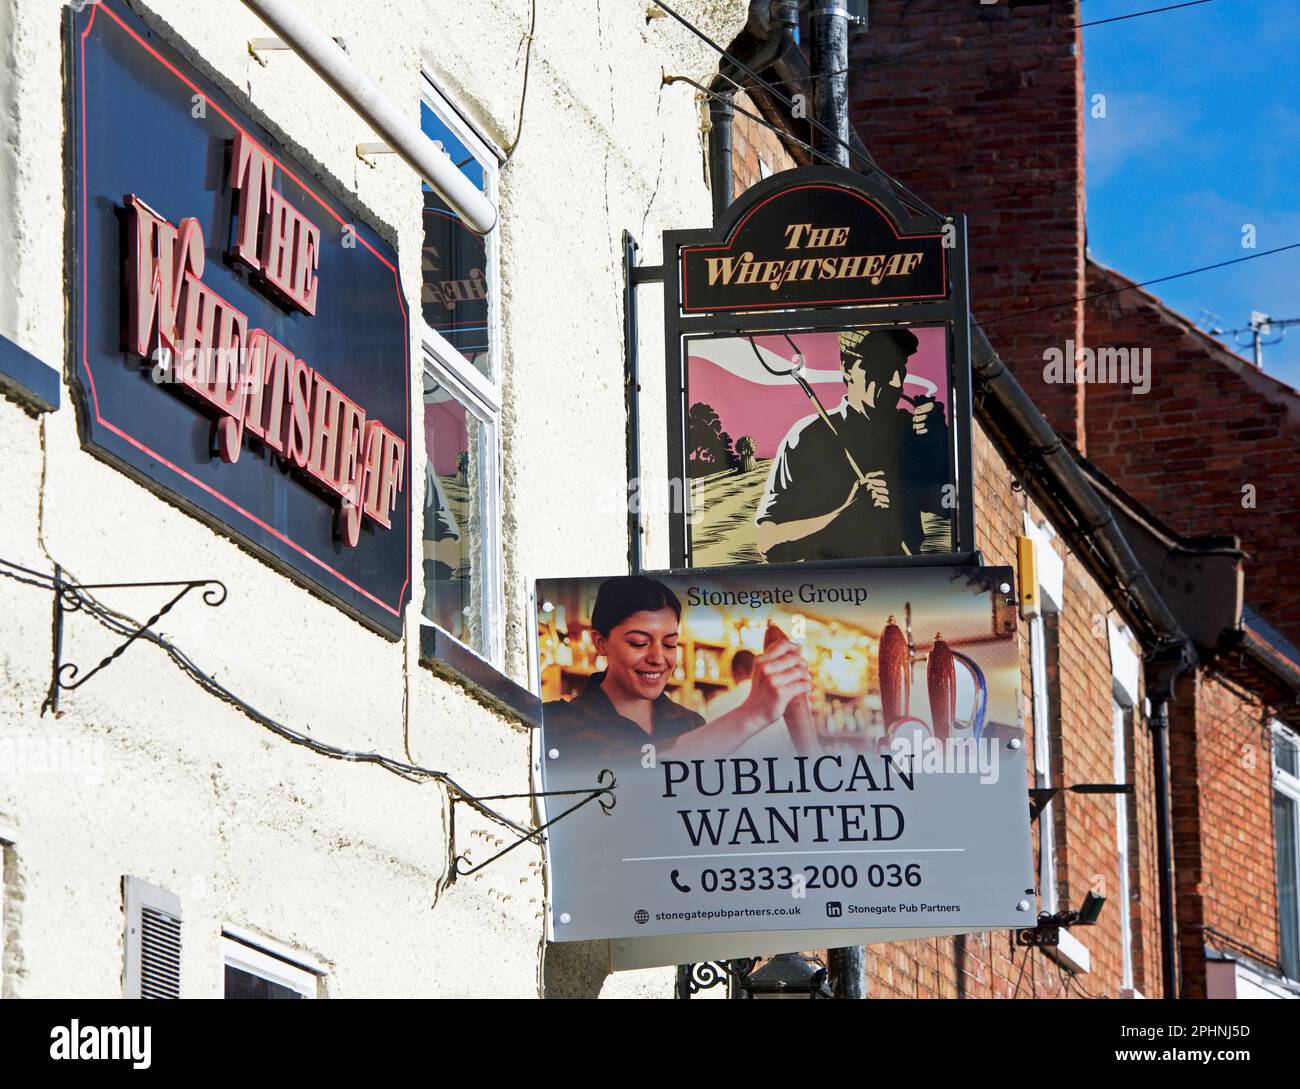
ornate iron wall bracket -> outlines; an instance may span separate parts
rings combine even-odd
[[[60,566],[56,565],[53,580],[53,662],[50,688],[42,707],[42,715],[48,710],[57,712],[59,691],[78,688],[122,655],[126,650],[193,590],[203,588],[202,599],[209,607],[217,607],[227,599],[227,588],[221,581],[212,579],[203,580],[81,584],[65,581]],[[62,661],[62,642],[64,617],[67,612],[103,610],[85,592],[94,590],[160,588],[180,588],[165,604],[89,671],[82,675],[76,663]]]
[[[709,989],[724,983],[728,986],[728,997],[742,997],[748,978],[758,962],[758,958],[742,958],[726,961],[691,963],[679,965],[677,971],[675,994],[676,999],[689,999],[702,990]]]
[[[608,815],[617,802],[614,792],[617,785],[616,777],[610,769],[602,769],[597,778],[597,787],[571,790],[512,794],[476,797],[472,801],[481,803],[490,801],[585,795],[579,802],[545,823],[529,831],[481,863],[470,867],[467,854],[454,854],[455,834],[455,808],[457,804],[468,804],[470,800],[452,794],[449,821],[449,840],[453,847],[452,869],[449,881],[476,873],[526,842],[540,842],[541,834],[566,817],[594,801],[598,801],[604,814]]]

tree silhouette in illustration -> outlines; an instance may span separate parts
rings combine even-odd
[[[705,402],[698,402],[690,406],[687,416],[687,444],[690,475],[695,476],[718,471],[732,465],[734,457],[731,447],[732,440],[729,434],[723,430],[720,418],[715,410]]]

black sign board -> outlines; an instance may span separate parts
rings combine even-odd
[[[252,115],[250,106],[117,0],[106,0],[67,14],[72,361],[83,440],[88,448],[231,536],[362,620],[390,635],[399,635],[410,590],[410,347],[408,318],[395,248],[350,205],[339,186],[323,179]]]
[[[921,210],[874,175],[818,166],[775,174],[745,192],[713,229],[664,233],[669,466],[670,563],[675,568],[751,564],[894,559],[930,562],[974,549],[968,309],[964,219]]]
[[[840,181],[807,181],[785,185],[751,206],[719,244],[680,247],[682,313],[773,310],[807,306],[844,306],[878,302],[944,299],[948,294],[947,257],[942,230],[901,234],[874,198]]]

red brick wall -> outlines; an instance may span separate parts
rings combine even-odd
[[[1210,944],[1225,952],[1242,951],[1275,968],[1279,955],[1271,798],[1271,739],[1264,707],[1202,671],[1181,680],[1171,715],[1171,753],[1178,911],[1185,997],[1205,997],[1204,945]]]
[[[869,33],[850,36],[850,118],[869,149],[883,167],[941,212],[963,212],[968,216],[972,309],[998,352],[1058,431],[1082,439],[1083,392],[1079,386],[1043,383],[1043,350],[1082,340],[1082,314],[1078,303],[1011,318],[1007,315],[1077,299],[1084,294],[1083,81],[1076,0],[1054,0],[1030,6],[941,0],[872,0]]]
[[[1078,0],[1046,0],[1039,4],[953,4],[948,0],[873,0],[870,32],[850,38],[852,123],[883,167],[941,211],[964,212],[969,222],[972,307],[995,347],[1051,423],[1134,496],[1184,535],[1236,533],[1252,555],[1246,570],[1248,602],[1300,643],[1300,568],[1289,561],[1300,546],[1300,397],[1248,368],[1139,290],[1058,306],[1129,282],[1087,263],[1084,249],[1083,92]],[[1278,957],[1268,744],[1259,706],[1203,673],[1184,681],[1171,734],[1178,918],[1187,995],[1204,995],[1204,945],[1253,949],[1264,962]],[[1091,887],[1110,899],[1097,927],[1075,933],[1092,953],[1092,972],[1066,983],[1053,961],[1014,946],[1008,932],[871,947],[868,960],[871,993],[876,997],[1118,994],[1121,978],[1115,798],[1064,794],[1054,805],[1061,907],[1075,907]],[[1054,784],[1113,781],[1110,664],[1102,624],[1110,603],[1075,559],[1066,558],[1065,607],[1056,628],[1058,667],[1052,670]],[[1140,717],[1128,726],[1130,882],[1134,984],[1148,998],[1162,995],[1156,819],[1150,732]],[[1154,358],[1152,390],[1139,397],[1127,386],[1045,384],[1043,352],[1071,341],[1086,346],[1151,346]],[[1000,456],[976,429],[977,543],[989,563],[1013,563],[1025,500]],[[737,117],[735,168],[737,193],[757,181],[760,154],[775,170],[792,164],[771,132]],[[1023,690],[1029,691],[1027,639],[1022,632]],[[1245,483],[1255,485],[1255,508],[1241,506]]]
[[[1113,687],[1106,617],[1111,605],[1076,559],[1066,559],[1062,609],[1059,615],[1059,737],[1054,739],[1054,784],[1114,783]],[[1109,899],[1098,925],[1075,933],[1091,952],[1092,968],[1088,981],[1092,991],[1103,980],[1108,993],[1117,994],[1122,978],[1119,861],[1117,838],[1117,805],[1114,796],[1061,793],[1055,801],[1058,861],[1061,878],[1061,910],[1079,907],[1089,889]]]
[[[1174,529],[1183,535],[1237,534],[1249,554],[1246,564],[1247,602],[1294,642],[1300,643],[1300,567],[1294,560],[1300,549],[1300,395],[1228,352],[1142,291],[1133,290],[1094,299],[1085,310],[1087,345],[1151,347],[1152,377],[1150,392],[1137,396],[1131,386],[1090,384],[1086,388],[1089,458]],[[1090,263],[1089,293],[1111,290],[1132,282]],[[1243,506],[1243,485],[1254,485],[1254,507]]]
[[[972,263],[977,315],[984,316],[1078,296],[1082,293],[1081,76],[1068,31],[1051,38],[1038,37],[1019,61],[945,61],[924,79],[943,84],[905,90],[892,68],[888,80],[853,83],[857,127],[882,162],[940,208],[971,212]],[[1077,933],[1093,956],[1092,972],[1076,979],[1039,951],[1015,946],[1008,931],[871,946],[866,961],[871,997],[1077,997],[1086,993],[1119,997],[1122,978],[1119,911],[1104,910],[1099,926]],[[1067,557],[1066,605],[1060,621],[1060,668],[1053,677],[1055,782],[1112,782],[1111,666],[1104,622],[1110,603],[1077,560]],[[875,1],[868,41],[890,56],[925,49],[968,47],[979,40],[1005,57],[1004,34],[1074,21],[1074,2],[1020,11],[927,2]],[[1077,907],[1090,887],[1116,898],[1119,890],[1114,797],[1073,795],[1055,804],[1061,907]],[[988,327],[995,345],[1057,423],[1077,428],[1082,407],[1080,387],[1042,387],[1042,350],[1082,336],[1080,306]],[[973,456],[976,497],[976,543],[987,563],[1013,565],[1028,499],[981,427],[975,427]],[[1134,745],[1138,790],[1132,809],[1134,890],[1154,889],[1154,815],[1148,741]],[[759,181],[759,157],[776,171],[795,165],[773,132],[737,114],[733,132],[734,194]],[[1139,989],[1149,996],[1159,995],[1158,899],[1150,892],[1143,910],[1134,914],[1134,955]],[[1027,625],[1020,628],[1023,694],[1031,692]],[[978,177],[965,165],[978,155],[1001,171],[996,177]],[[1029,134],[1033,125],[1060,136],[1057,144]],[[1024,716],[1032,753],[1032,716],[1026,699]],[[871,95],[898,95],[893,106]],[[752,109],[745,95],[736,104]]]
[[[1110,796],[1064,795],[1055,803],[1061,907],[1077,907],[1090,888],[1112,898],[1096,927],[1075,932],[1093,956],[1090,973],[1078,977],[1064,971],[1043,953],[1014,945],[1010,931],[877,945],[868,950],[869,991],[872,997],[1080,997],[1084,994],[1120,997],[1122,970],[1116,804]],[[1066,557],[1065,603],[1059,621],[1059,668],[1052,670],[1054,783],[1113,782],[1112,681],[1105,621],[1110,603],[1076,559]],[[1136,787],[1130,818],[1135,984],[1148,998],[1161,995],[1155,856],[1154,805],[1149,739],[1141,736],[1130,749]],[[1023,492],[1013,488],[1011,472],[980,427],[974,437],[977,543],[989,564],[1014,564],[1016,539],[1022,532],[1025,507],[1038,514]],[[1020,627],[1023,694],[1031,693],[1027,625]],[[1024,718],[1030,737],[1032,769],[1032,718],[1026,701]]]
[[[798,166],[775,131],[737,112],[733,121],[733,199],[761,180],[760,159],[774,173]],[[761,117],[757,106],[744,92],[735,95],[735,107]]]

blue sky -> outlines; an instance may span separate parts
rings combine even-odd
[[[1084,29],[1088,240],[1094,259],[1140,281],[1300,242],[1300,6],[1293,0],[1215,0],[1211,3]],[[1280,318],[1300,317],[1300,248],[1149,288],[1175,309],[1195,320],[1208,308],[1227,330],[1247,325],[1252,309]],[[1294,326],[1279,345],[1264,348],[1264,371],[1300,388],[1300,326]],[[1084,0],[1080,7],[1085,22],[1162,6],[1175,0]],[[1242,228],[1249,223],[1257,228],[1256,250],[1242,248]],[[1093,95],[1105,94],[1106,118],[1092,118]]]

